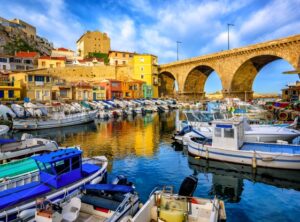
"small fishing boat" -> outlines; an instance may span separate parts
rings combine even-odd
[[[40,138],[33,138],[31,135],[27,134],[23,134],[21,139],[22,140],[18,141],[14,139],[0,139],[0,162],[4,162],[9,161],[13,159],[18,159],[22,158],[36,154],[53,151],[59,149],[58,144],[54,141],[49,140]]]
[[[38,118],[18,119],[14,119],[13,122],[13,129],[18,130],[34,130],[52,128],[67,126],[81,124],[93,121],[96,117],[98,112],[98,110],[91,110],[87,111],[83,111],[79,113],[76,113],[67,115],[63,112],[58,112],[52,113],[49,117],[43,118]]]
[[[245,133],[244,121],[238,119],[234,120],[216,120],[212,122],[212,127],[213,131],[212,136],[212,140],[198,133],[197,136],[187,137],[188,151],[191,155],[203,158],[248,165],[252,165],[252,167],[264,167],[300,170],[300,146],[297,145],[273,143],[245,142]]]
[[[275,142],[278,140],[282,140],[291,143],[296,137],[300,136],[300,131],[286,127],[282,127],[269,125],[248,125],[248,119],[243,117],[227,118],[228,116],[220,113],[216,113],[210,114],[206,112],[194,112],[190,111],[185,113],[187,121],[182,121],[177,124],[178,128],[176,133],[173,138],[178,142],[184,145],[186,145],[183,138],[187,133],[187,137],[194,136],[198,132],[209,138],[212,138],[213,131],[212,127],[211,122],[215,120],[222,120],[239,119],[244,122],[244,136],[246,142],[266,142],[268,143]],[[194,131],[190,133],[191,125]]]
[[[82,151],[74,148],[67,149],[62,149],[50,153],[32,157],[35,161],[39,169],[39,181],[35,181],[24,185],[9,189],[0,192],[0,220],[6,222],[14,219],[19,215],[26,214],[28,211],[36,206],[35,199],[42,197],[53,202],[58,201],[64,198],[67,198],[83,186],[89,184],[97,184],[106,176],[107,160],[104,156],[101,162],[101,166],[88,163],[82,163]]]
[[[123,221],[142,222],[162,222],[160,221],[169,222],[178,222],[187,221],[185,222],[203,221],[216,222],[222,220],[226,220],[226,215],[224,202],[216,198],[212,199],[208,199],[196,197],[192,196],[196,188],[198,180],[195,176],[188,176],[182,183],[178,194],[173,194],[173,187],[164,187],[164,189],[153,192],[149,199],[137,213],[134,217]]]
[[[51,203],[49,204],[42,204],[42,208],[36,210],[34,221],[43,221],[47,218],[49,222],[68,221],[83,222],[87,221],[110,222],[115,222],[119,221],[126,216],[134,216],[139,207],[139,198],[132,184],[133,183],[128,183],[126,178],[121,175],[116,178],[112,184],[93,184],[85,185],[79,192],[78,196],[74,197],[67,201],[56,204]]]

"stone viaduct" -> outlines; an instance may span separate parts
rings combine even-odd
[[[205,83],[209,75],[214,71],[215,71],[220,78],[222,85],[222,89],[223,97],[238,97],[245,100],[252,99],[253,97],[252,85],[256,76],[261,69],[268,64],[276,60],[281,59],[286,61],[294,67],[294,69],[300,68],[300,35],[295,35],[289,37],[238,48],[233,49],[188,59],[160,65],[159,68],[159,75],[160,85],[159,90],[160,96],[174,96],[174,81],[176,80],[178,84],[178,95],[192,97],[199,99],[203,99],[205,95],[204,89]]]

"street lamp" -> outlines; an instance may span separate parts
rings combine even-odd
[[[227,23],[229,24],[227,24],[228,32],[228,51],[230,49],[230,45],[229,36],[229,30],[230,26],[234,26],[234,24]]]
[[[179,41],[176,41],[177,45],[177,62],[179,59],[179,44],[183,43]]]

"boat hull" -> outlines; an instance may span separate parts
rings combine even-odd
[[[69,115],[64,118],[60,119],[48,119],[44,120],[40,119],[17,120],[13,120],[13,129],[16,130],[31,130],[44,129],[60,127],[75,125],[81,124],[89,122],[94,121],[97,115],[98,110],[88,111],[85,115],[77,114],[73,114]]]
[[[283,169],[287,169],[300,170],[300,155],[294,155],[283,153],[272,153],[256,151],[235,150],[231,150],[213,147],[212,146],[199,144],[190,140],[188,143],[188,150],[189,154],[197,157],[228,162],[242,164],[246,165],[250,165],[255,168],[258,167],[262,167]]]

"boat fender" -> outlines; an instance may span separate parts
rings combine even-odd
[[[180,187],[179,192],[178,194],[182,196],[192,196],[197,186],[198,180],[199,179],[195,176],[193,175],[189,175],[191,176],[186,177],[183,181]]]
[[[132,222],[133,221],[131,216],[129,215],[128,215],[124,217],[119,221],[122,222]]]
[[[28,218],[33,217],[35,214],[36,209],[35,208],[33,209],[29,209],[21,211],[18,215],[18,219],[19,218],[23,220],[24,220]]]
[[[157,221],[158,217],[158,207],[157,206],[153,206],[151,209],[150,216],[151,214],[151,220]]]

